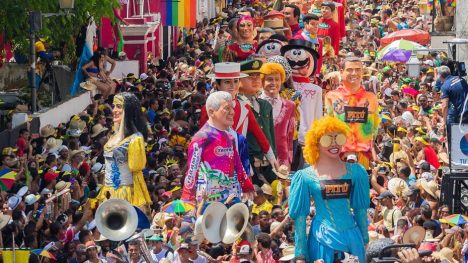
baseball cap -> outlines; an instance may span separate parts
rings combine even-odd
[[[59,175],[60,174],[50,171],[48,172],[44,175],[44,179],[46,182],[50,182],[57,178]]]
[[[433,180],[433,176],[432,173],[428,172],[424,172],[421,174],[421,178],[423,178],[428,182],[432,180]]]
[[[179,248],[180,249],[189,249],[189,244],[184,242],[183,244],[182,242]]]
[[[242,240],[239,245],[239,249],[238,254],[243,255],[250,255],[251,253],[251,246],[249,242],[245,240]]]
[[[382,193],[377,197],[376,198],[376,199],[381,200],[385,198],[394,198],[394,195],[389,191],[385,191]]]
[[[187,225],[185,225],[181,227],[179,233],[181,235],[188,233],[192,233],[193,231],[193,229],[189,226]]]
[[[40,195],[39,195],[30,194],[25,197],[25,204],[27,205],[31,205],[33,204],[40,199]]]

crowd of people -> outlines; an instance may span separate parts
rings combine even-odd
[[[400,262],[468,262],[468,217],[452,215],[453,211],[439,200],[442,178],[449,173],[449,126],[460,122],[468,89],[466,81],[455,74],[457,70],[445,51],[429,52],[422,57],[423,63],[418,77],[409,77],[406,63],[388,62],[378,58],[381,38],[395,31],[407,29],[429,30],[431,17],[421,13],[416,0],[379,1],[356,0],[330,2],[290,0],[286,2],[237,2],[226,7],[218,17],[198,23],[197,30],[189,30],[181,38],[174,55],[164,60],[150,58],[147,72],[129,74],[122,80],[111,80],[104,64],[116,62],[100,49],[82,69],[88,80],[80,86],[91,91],[92,104],[58,127],[44,126],[37,135],[26,129],[22,129],[15,145],[1,150],[0,203],[3,209],[0,218],[0,247],[31,250],[28,262],[148,262],[142,254],[149,253],[153,262],[264,262],[368,262],[378,257],[383,248],[395,244],[415,244],[415,249],[389,250],[384,256],[399,258]],[[352,254],[360,248],[330,250],[339,239],[313,246],[328,257],[311,259],[303,250],[311,247],[300,243],[318,219],[332,217],[343,203],[322,204],[315,200],[298,200],[300,191],[291,184],[319,159],[312,148],[309,128],[329,114],[347,122],[348,116],[359,116],[364,105],[365,121],[353,120],[347,138],[340,133],[314,140],[323,147],[338,146],[343,167],[360,163],[364,169],[352,167],[351,177],[365,170],[368,176],[350,179],[353,187],[364,187],[364,192],[352,191],[347,213],[354,216],[362,237],[350,238],[347,242],[360,245],[365,254]],[[152,235],[143,236],[149,251],[138,241],[116,241],[101,234],[96,223],[96,210],[109,196],[124,199],[143,211],[151,225]],[[233,243],[211,242],[196,229],[196,223],[212,202],[220,202],[229,207],[235,203],[245,203],[249,210],[247,231]],[[332,219],[334,226],[328,225],[329,231],[340,229],[349,222]],[[185,203],[184,211],[168,211],[173,201]],[[348,100],[359,93],[358,101],[367,100],[363,105]],[[309,227],[297,229],[299,220]],[[348,115],[349,106],[353,106],[353,115]],[[369,195],[365,190],[366,181],[370,187]]]

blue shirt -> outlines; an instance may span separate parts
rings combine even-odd
[[[463,112],[463,106],[466,96],[468,92],[468,84],[464,79],[457,76],[448,76],[445,80],[441,87],[441,99],[448,98],[449,102],[448,118],[447,123],[458,122],[460,116]]]
[[[156,116],[156,112],[152,109],[150,108],[147,113],[148,119],[151,124],[154,124]]]

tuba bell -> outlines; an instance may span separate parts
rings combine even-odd
[[[222,236],[220,230],[221,225],[228,207],[223,204],[219,202],[213,202],[206,208],[202,217],[202,227],[203,233],[205,237],[209,242],[214,243],[218,243],[222,241]]]
[[[113,241],[121,241],[127,239],[133,235],[137,228],[138,224],[138,216],[137,212],[133,206],[125,200],[119,199],[109,199],[98,206],[95,220],[97,228],[102,235]]]
[[[196,234],[198,240],[201,233],[210,243],[217,243],[222,242],[226,244],[232,244],[243,234],[248,224],[249,218],[249,211],[246,205],[242,203],[238,203],[232,206],[228,209],[225,205],[219,202],[213,202],[206,208],[202,217],[198,219],[195,228],[197,230],[198,225],[198,230]]]
[[[240,238],[247,226],[249,219],[249,211],[246,205],[242,203],[236,203],[227,210],[225,217],[221,225],[221,232],[223,236],[222,239],[223,243],[227,244],[231,244],[235,242],[239,238]]]

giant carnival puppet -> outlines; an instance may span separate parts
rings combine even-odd
[[[304,145],[304,136],[313,121],[323,116],[322,89],[318,86],[312,83],[311,79],[315,74],[317,66],[317,62],[319,55],[315,49],[315,46],[309,41],[301,39],[291,39],[287,44],[281,48],[281,53],[287,60],[292,69],[292,73],[293,85],[296,92],[300,94],[299,118],[298,141],[299,145]],[[294,170],[302,168],[303,164],[302,151],[297,148],[293,167],[291,168]]]
[[[105,177],[104,184],[97,198],[101,203],[109,198],[114,198],[123,199],[135,206],[142,208],[152,203],[147,189],[142,172],[146,164],[146,155],[144,139],[147,137],[147,127],[141,109],[141,105],[137,97],[133,93],[123,92],[114,96],[113,105],[113,134],[104,146],[105,170]]]
[[[289,201],[289,213],[295,224],[295,256],[301,255],[306,257],[308,262],[319,260],[326,262],[338,262],[335,260],[342,260],[345,252],[359,258],[359,262],[366,262],[365,251],[365,244],[369,242],[368,232],[367,211],[370,203],[368,174],[361,164],[342,162],[340,156],[343,147],[349,137],[350,130],[347,124],[332,116],[326,116],[314,122],[305,136],[304,157],[310,166],[295,173],[292,179]],[[306,221],[310,211],[312,197],[315,203],[316,213],[310,226],[310,230],[306,231]]]
[[[210,202],[217,201],[224,201],[232,194],[240,201],[243,193],[251,193],[254,189],[252,183],[243,166],[236,145],[236,138],[232,133],[230,127],[234,125],[235,113],[232,95],[225,91],[218,91],[209,95],[206,101],[205,107],[209,119],[193,137],[189,146],[188,153],[188,167],[184,183],[183,191],[181,199],[184,200],[201,202],[205,193]]]
[[[275,139],[275,134],[272,113],[272,106],[266,101],[259,98],[262,89],[261,68],[263,64],[262,60],[256,59],[243,61],[241,64],[241,73],[248,75],[247,77],[240,79],[240,85],[239,89],[238,100],[248,105],[254,115],[257,122],[261,128],[274,152],[276,152]],[[251,133],[247,133],[249,158],[255,175],[253,178],[253,183],[260,185],[264,183],[259,180],[259,176],[261,173],[270,184],[276,177],[260,146],[256,137]]]
[[[356,155],[358,162],[368,169],[370,161],[373,159],[372,144],[380,123],[380,119],[378,115],[378,103],[376,95],[374,93],[366,91],[362,85],[363,69],[363,65],[360,59],[355,57],[349,57],[344,60],[341,72],[342,85],[335,90],[328,92],[325,97],[325,109],[327,114],[332,115],[347,123],[351,130],[350,135],[343,149],[345,155],[353,154]]]
[[[224,52],[223,59],[225,61],[237,62],[245,60],[256,51],[258,44],[255,38],[256,34],[254,26],[254,19],[249,16],[242,16],[237,20],[237,24],[238,36],[237,41],[227,46]]]

